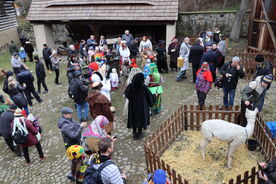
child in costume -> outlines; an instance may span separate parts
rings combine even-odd
[[[116,68],[112,68],[112,73],[110,73],[110,79],[112,90],[113,91],[117,90],[118,88],[119,83],[119,79]]]

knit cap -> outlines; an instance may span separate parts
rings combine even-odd
[[[153,183],[156,184],[166,184],[166,173],[165,171],[161,169],[158,169],[154,172],[153,177]]]
[[[273,79],[273,77],[270,73],[269,75],[266,75],[262,77],[261,82],[264,82],[268,84],[272,83]]]

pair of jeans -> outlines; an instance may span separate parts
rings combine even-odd
[[[48,91],[47,84],[46,86],[45,78],[41,79],[38,78],[37,80],[38,92],[41,92],[41,83],[45,91]]]
[[[260,113],[264,104],[265,96],[267,91],[267,87],[266,89],[264,89],[263,93],[260,95],[259,100],[260,101],[258,105],[255,103],[253,105],[254,109],[257,108],[258,108],[258,109]]]
[[[223,91],[224,95],[223,98],[223,102],[225,107],[232,106],[233,106],[234,102],[235,93],[235,89],[227,89],[223,87]]]
[[[28,147],[24,147],[26,148],[23,148],[23,151],[24,157],[26,161],[26,163],[30,163],[31,162],[30,159],[29,154]],[[39,154],[39,156],[40,158],[44,158],[44,156],[40,142],[39,142],[35,145]]]
[[[176,77],[176,81],[178,81],[186,77],[185,74],[186,74],[186,70],[180,70],[177,75]]]
[[[81,104],[76,104],[77,110],[78,119],[81,121],[87,120],[88,118],[89,109],[89,105],[87,101],[86,101]]]

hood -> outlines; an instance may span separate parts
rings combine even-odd
[[[58,128],[61,129],[64,125],[65,124],[69,124],[70,122],[70,120],[66,118],[62,117],[61,117],[58,122]]]

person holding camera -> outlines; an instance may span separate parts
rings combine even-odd
[[[61,60],[62,59],[57,56],[57,52],[55,51],[53,51],[51,57],[50,56],[52,66],[52,70],[55,71],[55,76],[56,74],[55,79],[55,84],[59,85],[61,84],[63,84],[59,82],[59,63]]]
[[[34,56],[34,58],[36,65],[35,70],[37,78],[37,81],[38,91],[36,92],[40,93],[41,91],[41,83],[45,91],[44,93],[47,93],[48,91],[48,89],[45,81],[46,75],[46,74],[43,63],[40,61],[38,56]]]
[[[222,80],[223,90],[224,95],[223,98],[223,103],[227,110],[228,106],[233,106],[234,102],[235,92],[238,82],[239,78],[243,78],[245,75],[245,73],[240,65],[240,58],[236,56],[232,58],[232,61],[224,64],[219,71],[222,76],[223,76]]]

